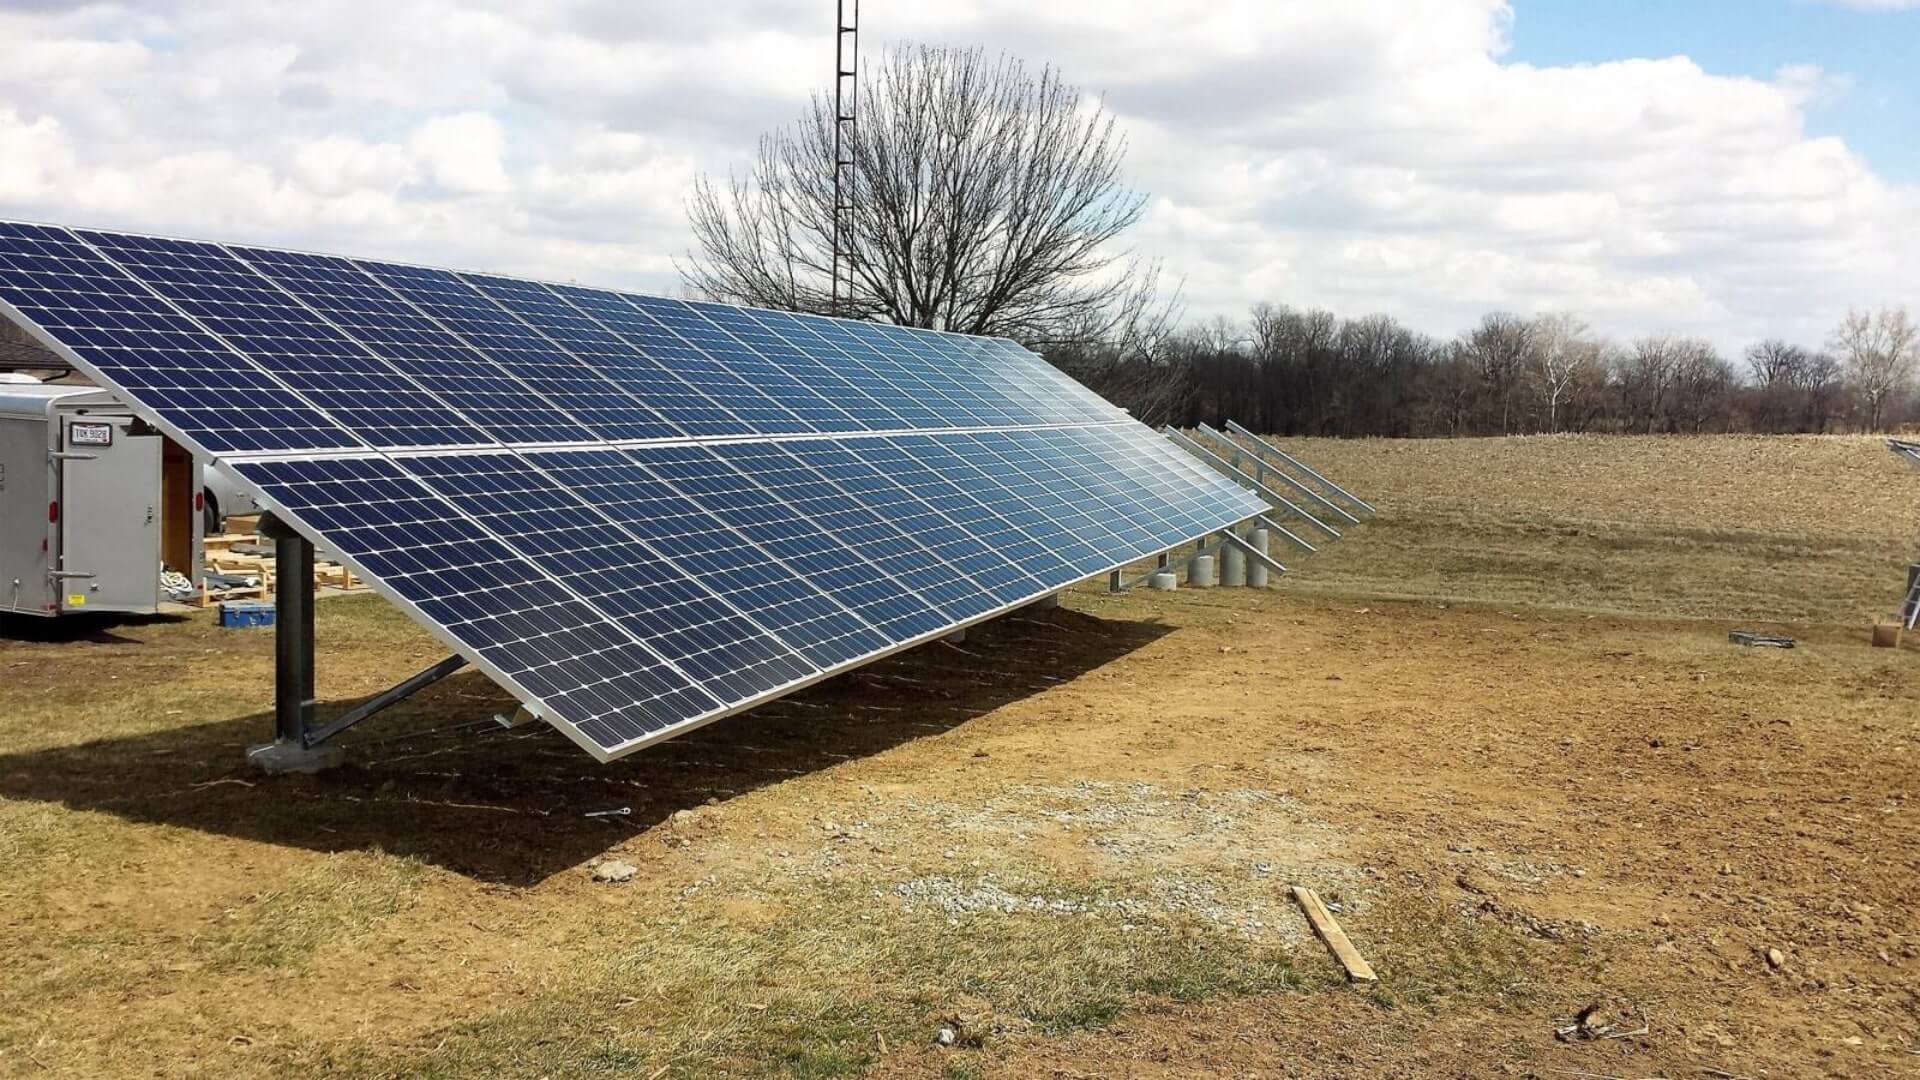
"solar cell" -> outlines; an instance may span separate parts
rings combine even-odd
[[[872,423],[872,430],[954,427],[955,422],[936,411],[931,404],[917,399],[890,374],[885,364],[866,362],[848,352],[843,343],[837,342],[823,331],[832,326],[831,321],[781,312],[748,310],[744,313],[805,355],[857,392],[858,398],[849,399],[849,409],[869,401],[878,415],[897,422]]]
[[[79,357],[83,364],[164,417],[193,445],[214,453],[278,450],[361,449],[362,441],[90,246],[65,229],[0,222],[0,299]]]
[[[990,372],[964,354],[962,337],[881,324],[839,321],[831,324],[839,331],[865,342],[871,356],[886,358],[924,392],[950,403],[944,411],[958,409],[978,426],[1004,426],[1043,422],[1034,402],[1020,400],[1018,387],[1003,387],[998,373]]]
[[[492,676],[601,752],[719,710],[722,702],[562,585],[388,460],[323,458],[297,461],[237,463],[239,473],[268,493],[280,513],[311,530],[419,615],[452,646],[467,652]]]
[[[265,372],[371,444],[380,447],[425,446],[482,442],[486,437],[405,374],[349,338],[263,276],[217,245],[82,231],[80,236],[157,294],[170,301]]]
[[[1266,506],[1015,344],[990,339],[271,249],[0,223],[0,300],[80,366],[190,445],[218,456],[298,530],[326,545],[431,630],[599,758],[614,756],[1263,512]]]
[[[826,397],[845,418],[817,417],[814,424],[822,431],[861,430],[897,430],[911,426],[907,420],[884,404],[881,399],[896,394],[844,357],[828,354],[822,350],[806,351],[790,337],[798,334],[794,327],[779,328],[773,312],[755,311],[708,303],[689,303],[690,307],[730,334],[744,346],[764,356],[795,379]]]
[[[819,655],[824,664],[831,664],[947,626],[951,622],[918,593],[872,565],[865,555],[832,536],[735,463],[752,460],[739,451],[727,456],[707,447],[662,447],[628,452],[670,483],[705,506],[730,529],[752,539],[783,564],[815,584],[873,631],[851,635]]]
[[[874,499],[864,499],[852,488],[840,484],[798,456],[790,447],[772,443],[726,443],[713,447],[717,456],[750,476],[792,510],[868,561],[880,573],[891,577],[946,617],[948,623],[963,622],[998,606],[994,597],[923,541],[907,532],[900,517],[888,516]],[[895,488],[900,503],[912,499],[903,488]]]
[[[474,521],[724,700],[744,700],[819,671],[767,632],[778,627],[782,609],[769,595],[785,583],[778,575],[744,562],[727,568],[727,577],[713,582],[696,579],[703,564],[672,557],[623,526],[601,495],[617,482],[595,467],[593,485],[578,483],[590,465],[563,471],[555,462],[585,455],[534,455],[482,454],[403,459],[400,464]],[[698,508],[663,496],[650,505],[656,520],[684,524],[702,518]]]
[[[593,440],[593,436],[578,422],[500,364],[454,334],[411,301],[348,259],[235,246],[230,250],[328,322],[407,375],[484,433],[483,443],[536,444]]]
[[[676,301],[637,297],[611,291],[555,286],[555,291],[623,343],[636,359],[632,375],[643,382],[665,370],[719,408],[717,414],[703,422],[682,422],[691,435],[793,434],[817,429],[748,380],[695,347],[656,316],[685,306]]]

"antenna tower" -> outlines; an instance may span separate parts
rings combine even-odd
[[[836,0],[836,40],[835,44],[833,201],[831,231],[830,314],[843,315],[842,286],[844,272],[847,298],[852,296],[850,254],[846,249],[851,238],[847,219],[853,209],[856,123],[858,88],[857,68],[859,0]]]

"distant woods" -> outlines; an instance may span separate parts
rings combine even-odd
[[[1450,341],[1416,333],[1384,315],[1345,320],[1329,312],[1261,304],[1244,324],[1222,318],[1121,343],[1042,348],[1053,362],[1146,422],[1184,426],[1232,419],[1259,431],[1293,435],[1410,437],[1570,432],[1667,433],[1745,431],[1766,433],[1888,430],[1920,422],[1914,384],[1920,367],[1920,330],[1904,308],[1852,313],[1817,347],[1769,339],[1731,358],[1704,339],[1657,335],[1624,342],[1603,338],[1573,315],[1520,316],[1493,312]]]

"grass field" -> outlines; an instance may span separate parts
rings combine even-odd
[[[1920,918],[1910,896],[1919,874],[1920,650],[1868,648],[1869,618],[1892,609],[1920,527],[1920,473],[1866,439],[1553,439],[1288,444],[1379,503],[1382,513],[1266,591],[1073,592],[1062,609],[1013,615],[956,644],[931,645],[604,767],[550,730],[475,725],[512,703],[475,674],[458,675],[348,735],[350,766],[319,777],[268,779],[243,770],[239,755],[269,727],[271,634],[217,630],[205,616],[64,629],[7,623],[0,656],[0,1075],[785,1076],[1840,1076],[1913,1074],[1920,1063]],[[438,657],[433,644],[376,598],[320,605],[322,713],[334,713]],[[1284,893],[1291,882],[1319,889],[1382,976],[1376,989],[1348,988]],[[1729,646],[1733,626],[1785,629],[1802,643],[1785,653]],[[640,869],[626,885],[595,883],[589,867],[615,857]],[[1554,1034],[1591,1003],[1604,1038]]]
[[[1425,599],[1458,599],[1616,613],[1790,621],[1857,622],[1888,614],[1899,601],[1906,563],[1920,560],[1920,473],[1890,453],[1879,438],[1827,436],[1624,437],[1553,436],[1507,439],[1283,442],[1392,507],[1362,544],[1336,546],[1300,580],[1306,589]]]

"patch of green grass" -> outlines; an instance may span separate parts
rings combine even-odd
[[[364,940],[382,921],[404,909],[423,886],[424,868],[413,860],[377,854],[336,853],[291,877],[285,884],[230,912],[226,923],[206,944],[215,967],[230,969],[286,968],[299,967],[326,946]]]
[[[702,906],[674,919],[605,924],[592,935],[609,944],[597,963],[568,973],[577,977],[522,1006],[462,1023],[422,1039],[431,1049],[340,1062],[340,1071],[438,1075],[589,1075],[668,1068],[671,1076],[839,1077],[858,1074],[879,1058],[880,1048],[925,1045],[947,1018],[960,1011],[986,1027],[971,1036],[1007,1031],[1067,1032],[1106,1026],[1143,995],[1188,1000],[1306,988],[1285,952],[1188,919],[1121,918],[1117,913],[987,913],[952,917],[938,911],[907,911],[867,883],[825,883],[780,896],[789,916],[771,924],[741,925]],[[1073,895],[1055,882],[1050,895]]]

